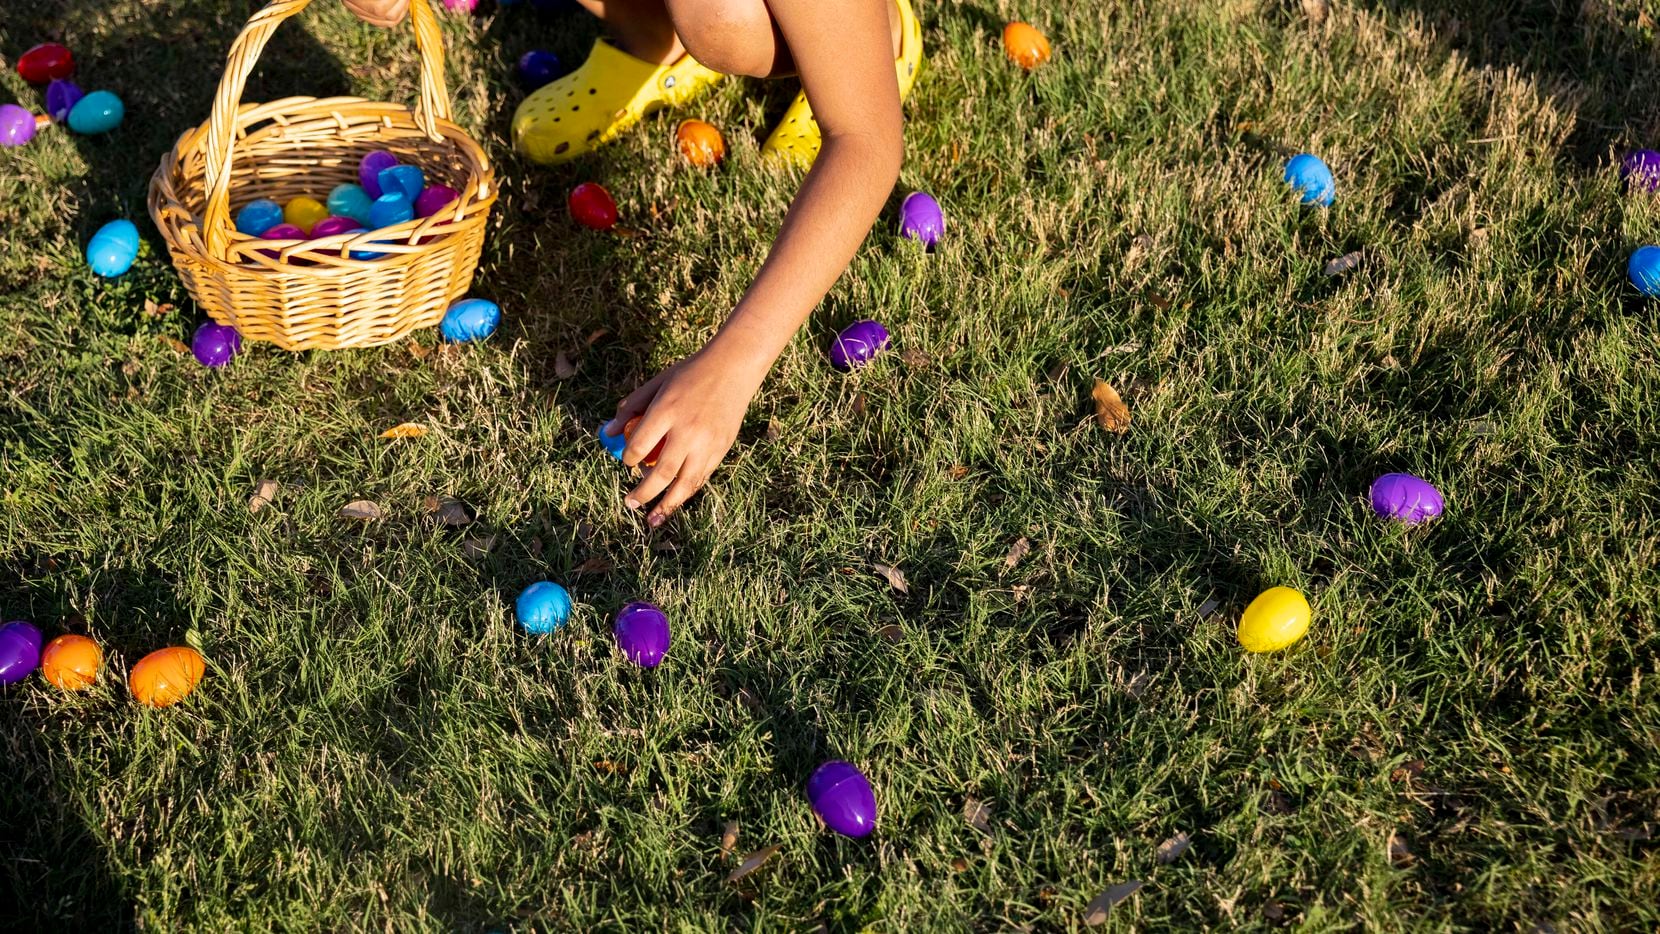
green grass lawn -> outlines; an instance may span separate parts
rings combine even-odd
[[[621,501],[630,481],[592,435],[621,394],[710,335],[755,272],[797,181],[756,154],[794,86],[732,81],[690,112],[724,128],[733,157],[713,173],[678,164],[666,113],[584,163],[548,171],[516,161],[506,142],[515,58],[538,45],[580,62],[596,25],[522,7],[444,20],[458,118],[495,154],[505,184],[474,290],[507,312],[489,343],[292,354],[257,345],[220,373],[172,350],[200,321],[143,209],[149,174],[178,133],[206,118],[226,48],[254,5],[203,0],[60,0],[0,9],[1,98],[42,106],[9,65],[34,42],[61,38],[80,57],[80,82],[127,98],[126,125],[96,140],[53,130],[0,157],[0,614],[97,638],[110,663],[96,690],[68,696],[36,678],[0,693],[0,843],[8,926],[73,930],[1071,930],[1109,887],[1145,882],[1107,914],[1107,927],[1632,931],[1660,926],[1660,309],[1624,281],[1628,252],[1660,237],[1660,199],[1623,195],[1614,166],[1627,147],[1660,144],[1655,11],[1645,0],[1338,0],[1319,24],[1291,0],[921,2],[930,64],[910,101],[905,173],[877,230],[767,383],[727,464],[685,514],[654,534]],[[365,28],[326,0],[277,33],[247,97],[346,93],[413,101],[412,38]],[[804,777],[832,756],[857,762],[878,787],[881,827],[865,842],[834,838],[805,806]],[[1237,614],[1259,590],[1283,583],[1310,595],[1315,625],[1291,651],[1248,657],[1233,640]],[[125,693],[124,671],[147,650],[190,641],[209,659],[207,680],[178,708],[141,709]],[[1381,523],[1364,501],[1370,480],[1393,469],[1423,474],[1447,494],[1447,515],[1418,530]],[[660,670],[633,669],[612,647],[609,616],[634,598],[657,600],[674,620],[675,644]],[[90,232],[117,215],[140,222],[146,253],[121,280],[97,280],[80,258]],[[540,577],[566,582],[579,603],[571,625],[547,638],[515,630],[512,597]],[[896,351],[851,377],[830,370],[823,352],[836,329],[867,315],[891,327]],[[564,192],[584,178],[608,185],[637,237],[588,233],[566,218]],[[899,197],[920,187],[945,205],[949,238],[932,257],[892,233]],[[1285,154],[1322,154],[1339,177],[1335,207],[1302,209],[1278,180]],[[1055,61],[1028,77],[1002,58],[1001,23],[1030,18],[1054,40]],[[1096,426],[1088,393],[1096,377],[1122,389],[1134,422],[1122,436]],[[428,514],[427,496],[464,499],[478,521],[450,529]],[[741,854],[775,845],[765,867],[729,884]],[[379,521],[337,518],[357,498],[381,505]],[[282,483],[271,507],[246,505],[262,478]],[[403,420],[429,427],[418,440],[377,437]],[[1327,278],[1325,264],[1359,249],[1359,267]],[[1161,860],[1161,844],[1183,833],[1191,847]],[[871,569],[901,568],[908,594]]]

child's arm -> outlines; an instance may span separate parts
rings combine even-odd
[[[394,26],[403,20],[408,10],[408,0],[343,0],[344,4],[356,15],[367,23],[384,28]]]
[[[902,119],[886,0],[852,0],[830,4],[819,0],[768,0],[767,4],[795,62],[822,134],[822,147],[787,214],[778,237],[755,280],[714,337],[699,352],[669,367],[620,402],[613,428],[644,411],[625,451],[624,462],[634,467],[663,439],[664,445],[656,465],[625,500],[633,510],[662,495],[647,521],[657,527],[706,482],[735,440],[749,404],[779,354],[845,268],[870,229],[898,177],[903,154]]]

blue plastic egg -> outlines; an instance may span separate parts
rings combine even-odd
[[[76,132],[90,135],[108,132],[120,124],[124,116],[124,104],[118,96],[107,90],[98,90],[86,94],[75,103],[68,113],[68,125]]]
[[[369,228],[376,229],[388,227],[414,219],[414,211],[412,201],[401,192],[392,192],[383,195],[374,201],[369,210]]]
[[[128,220],[120,219],[107,223],[96,232],[89,242],[86,251],[87,262],[94,273],[107,279],[120,276],[129,270],[136,258],[139,248],[139,236],[136,226]]]
[[[1630,257],[1628,263],[1628,276],[1635,287],[1646,295],[1660,297],[1660,246],[1647,245],[1639,248]]]
[[[501,318],[501,310],[495,303],[482,299],[473,298],[458,301],[449,308],[440,324],[441,335],[449,342],[464,342],[482,340],[489,337],[499,325]]]
[[[337,186],[329,194],[326,205],[331,215],[350,218],[361,224],[369,224],[369,214],[373,201],[360,185],[347,183]]]
[[[261,198],[248,203],[236,215],[236,229],[241,233],[255,237],[263,236],[270,229],[284,222],[283,207],[274,200]]]
[[[1300,193],[1302,203],[1328,206],[1333,203],[1335,194],[1335,180],[1329,168],[1319,157],[1305,153],[1294,156],[1287,162],[1284,173],[1284,181]]]
[[[546,634],[558,629],[568,621],[573,606],[570,596],[563,586],[547,581],[539,581],[529,586],[518,596],[515,606],[516,617],[520,626],[531,634]]]
[[[382,170],[378,175],[377,180],[383,195],[398,192],[402,193],[413,204],[425,187],[424,174],[420,168],[412,165],[400,164]]]
[[[615,458],[621,460],[627,445],[628,439],[624,430],[619,426],[616,434],[608,434],[606,428],[612,424],[611,420],[601,423],[598,432],[599,438],[605,450]]]

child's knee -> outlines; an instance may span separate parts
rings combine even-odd
[[[688,52],[702,65],[726,74],[766,77],[774,71],[776,58],[772,18],[763,0],[667,0],[667,5],[676,31]]]

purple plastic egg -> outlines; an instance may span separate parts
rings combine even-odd
[[[1414,524],[1440,516],[1444,508],[1444,501],[1438,490],[1429,482],[1408,473],[1390,473],[1376,479],[1370,489],[1371,504],[1378,516],[1397,519],[1408,524]]]
[[[235,328],[210,321],[204,323],[195,331],[191,344],[192,355],[203,365],[214,368],[225,366],[240,350],[240,337]]]
[[[671,640],[669,623],[665,614],[653,604],[641,601],[627,604],[618,612],[614,628],[614,634],[619,648],[630,661],[642,667],[653,668],[659,665],[669,649]]]
[[[837,370],[848,371],[866,364],[888,345],[891,336],[885,327],[876,321],[867,319],[855,323],[840,332],[830,350],[830,361]]]
[[[442,185],[432,185],[421,191],[414,204],[416,215],[421,218],[429,217],[453,202],[459,197],[458,193],[452,188]]]
[[[11,621],[0,627],[0,684],[13,684],[24,679],[39,666],[43,638],[40,630],[27,621]]]
[[[34,115],[26,109],[15,104],[0,105],[0,146],[10,147],[24,145],[34,136],[36,128]]]
[[[383,193],[379,183],[379,175],[383,171],[399,164],[397,158],[388,152],[378,150],[368,154],[361,160],[358,172],[359,183],[371,199],[379,198]]]
[[[69,112],[84,96],[82,89],[74,82],[60,79],[52,81],[47,89],[45,97],[47,114],[55,121],[61,123],[67,120]]]
[[[1628,154],[1622,162],[1621,177],[1631,189],[1638,189],[1649,191],[1660,189],[1660,152],[1650,149],[1638,149]]]
[[[942,211],[937,201],[926,192],[916,191],[907,196],[902,203],[900,210],[900,234],[904,237],[919,241],[931,250],[943,236],[945,223]]]
[[[806,787],[807,797],[812,808],[830,829],[846,836],[858,838],[869,835],[875,829],[877,810],[874,792],[867,778],[854,765],[842,760],[831,760],[818,767],[808,779]]]

